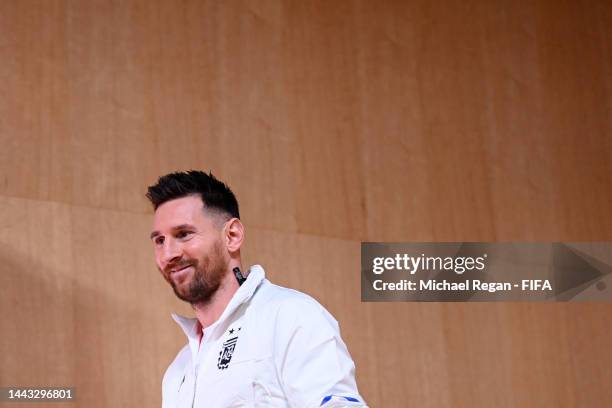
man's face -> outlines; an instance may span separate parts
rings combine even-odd
[[[158,207],[154,215],[153,230],[151,237],[155,250],[155,258],[158,269],[180,299],[190,303],[207,302],[218,288],[227,270],[229,258],[223,242],[223,224],[217,218],[218,216],[204,209],[202,199],[198,196],[189,196],[169,201]]]

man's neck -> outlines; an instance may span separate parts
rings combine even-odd
[[[226,274],[218,289],[208,301],[192,304],[196,317],[204,330],[218,320],[238,289],[239,285],[232,271],[230,270]]]

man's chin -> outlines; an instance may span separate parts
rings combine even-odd
[[[176,287],[177,286],[173,287],[176,296],[180,299],[186,302],[191,304],[206,303],[210,301],[213,295],[216,291],[216,289],[212,290],[208,287],[201,287],[197,289],[190,287],[181,288],[180,286]]]
[[[188,303],[193,303],[197,302],[197,299],[189,293],[185,293],[180,291],[175,290],[175,295],[181,300]]]
[[[194,288],[189,285],[189,282],[184,282],[181,284],[173,284],[172,286],[175,294],[179,299],[183,301],[191,304],[200,302],[206,300],[207,297],[205,291],[199,290],[194,290]]]

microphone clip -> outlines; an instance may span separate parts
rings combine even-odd
[[[234,269],[233,267],[233,272],[240,286],[246,281],[246,279],[242,274],[239,267],[235,267]]]

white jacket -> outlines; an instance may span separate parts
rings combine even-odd
[[[317,301],[305,294],[272,284],[266,279],[263,268],[257,265],[251,268],[247,280],[238,290],[218,320],[204,331],[200,347],[197,320],[173,315],[188,337],[188,344],[181,350],[164,375],[163,384],[163,408],[188,408],[197,407],[216,408],[245,407],[366,407],[358,392],[354,376],[354,364],[340,335],[337,322]]]

